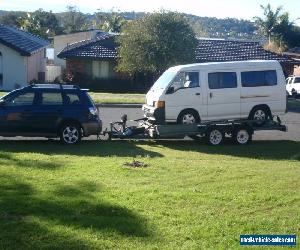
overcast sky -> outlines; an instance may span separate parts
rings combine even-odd
[[[265,5],[269,2],[274,8],[283,5],[284,10],[289,12],[292,21],[300,17],[300,0],[217,0],[186,0],[182,1],[170,0],[113,0],[100,1],[94,0],[30,0],[0,0],[0,9],[5,10],[10,10],[33,11],[39,8],[43,8],[45,10],[51,10],[54,12],[60,12],[64,11],[67,5],[77,5],[81,11],[87,13],[94,13],[99,9],[103,11],[108,11],[112,9],[123,11],[141,11],[150,12],[162,9],[187,13],[202,16],[218,17],[219,18],[233,17],[241,19],[247,19],[251,20],[255,16],[263,15],[260,6],[261,4]],[[300,26],[300,19],[295,22]]]

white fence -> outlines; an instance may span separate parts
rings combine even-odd
[[[61,77],[61,71],[62,73],[61,66],[47,65],[46,68],[46,82],[53,82],[57,77]]]

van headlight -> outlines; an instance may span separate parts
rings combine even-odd
[[[165,106],[165,101],[154,101],[153,106],[156,108],[164,108]]]

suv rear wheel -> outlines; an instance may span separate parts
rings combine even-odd
[[[63,125],[62,126],[59,133],[60,137],[60,141],[64,144],[75,144],[80,142],[81,140],[82,135],[80,126],[78,124],[72,123],[67,123]]]

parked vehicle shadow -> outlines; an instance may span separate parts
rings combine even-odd
[[[288,112],[300,113],[300,98],[289,98],[288,101],[287,105],[288,109]]]
[[[137,156],[156,157],[161,157],[162,155],[160,153],[147,150],[141,147],[136,143],[132,141],[94,141],[96,140],[83,141],[77,145],[61,145],[58,141],[36,140],[32,141],[28,140],[13,140],[9,141],[0,141],[0,154],[1,154],[8,159],[12,157],[8,154],[11,152],[38,153],[50,155],[65,155],[88,156],[97,156],[101,157],[110,156],[135,157]],[[54,168],[60,165],[50,164],[49,168]],[[26,164],[26,162],[19,164]],[[47,163],[46,165],[43,167],[47,167]]]
[[[204,141],[171,141],[165,140],[167,141],[161,141],[157,144],[151,144],[152,146],[161,145],[167,148],[183,151],[191,151],[209,154],[212,155],[226,155],[239,157],[243,157],[251,159],[274,160],[293,160],[300,161],[300,141],[253,141],[251,144],[242,146],[240,145],[233,145],[231,142],[227,141],[222,145],[218,146],[211,146],[207,145]]]
[[[86,237],[81,237],[81,230],[92,233],[101,237],[116,237],[116,235],[122,235],[122,237],[152,237],[148,230],[146,220],[142,217],[129,209],[94,198],[102,189],[93,183],[85,181],[85,182],[74,183],[70,186],[62,185],[53,190],[49,189],[47,192],[39,193],[29,184],[13,177],[9,175],[0,175],[0,249],[40,249],[45,247],[49,249],[82,249],[89,249],[93,243],[89,242],[90,238]]]

